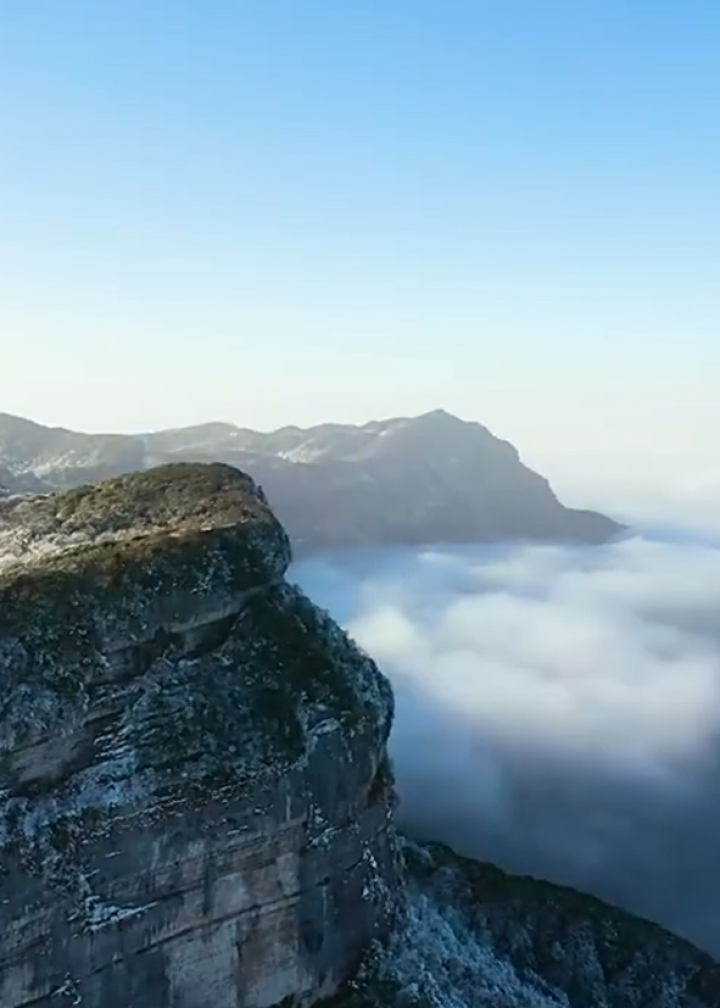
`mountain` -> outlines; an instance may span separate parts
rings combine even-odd
[[[8,414],[0,413],[0,486],[9,481],[7,488],[16,492],[24,492],[25,482],[33,478],[45,489],[60,489],[103,480],[115,475],[145,467],[145,447],[142,439],[124,435],[89,435],[58,428],[50,428]]]
[[[493,865],[463,858],[443,845],[401,841],[401,881],[404,897],[388,939],[372,943],[356,973],[345,983],[327,1008],[696,1008],[720,1005],[720,967],[707,955],[655,925],[577,891],[531,878],[512,876]]]
[[[445,847],[399,837],[394,822],[396,799],[387,746],[395,706],[390,685],[371,659],[285,576],[290,557],[289,539],[252,478],[226,465],[178,463],[45,497],[0,499],[0,1004],[5,1008],[302,1008],[320,1003],[337,1008],[720,1008],[720,967],[709,956],[658,927],[585,895],[458,856]]]
[[[48,497],[0,501],[0,1002],[4,1008],[81,1005],[85,1008],[255,1008],[295,997],[307,1003],[336,991],[371,938],[387,933],[389,896],[397,885],[391,783],[385,748],[394,706],[389,683],[343,632],[283,577],[291,556],[288,538],[250,478],[227,466],[179,464]]]
[[[174,461],[203,462],[220,461],[246,470],[263,488],[289,534],[297,554],[324,549],[401,544],[462,543],[528,538],[600,543],[622,532],[622,526],[595,512],[563,507],[545,479],[524,465],[513,445],[494,436],[479,423],[463,421],[440,409],[417,417],[375,421],[361,426],[326,424],[310,428],[286,427],[266,434],[219,422],[134,436],[81,434],[47,427],[0,413],[0,486],[13,493],[48,491],[67,488]]]

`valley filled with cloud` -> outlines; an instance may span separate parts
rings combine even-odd
[[[496,862],[507,869],[575,886],[658,922],[719,955],[720,840],[720,548],[699,537],[634,535],[600,548],[535,545],[391,550],[328,556],[295,565],[290,575],[347,628],[393,680],[397,704],[392,748],[401,802],[400,821],[410,833],[451,843],[463,852]]]

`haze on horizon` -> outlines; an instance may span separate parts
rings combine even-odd
[[[701,484],[717,467],[720,407],[715,388],[720,358],[720,204],[717,198],[720,10],[708,5],[513,0],[505,4],[397,2],[351,9],[322,0],[304,6],[273,0],[261,5],[130,0],[120,6],[70,0],[62,5],[6,4],[0,14],[0,276],[0,409],[48,423],[88,430],[140,430],[220,419],[262,429],[330,420],[356,422],[444,407],[517,443],[527,461],[553,476],[576,471],[578,460],[592,473],[682,470]]]

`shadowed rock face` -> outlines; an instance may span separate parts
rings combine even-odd
[[[332,993],[352,970],[370,937],[386,933],[395,886],[396,854],[391,820],[392,788],[385,747],[393,715],[389,683],[329,617],[283,579],[291,555],[287,537],[250,478],[226,465],[177,464],[46,498],[0,500],[0,1004],[5,1008],[81,1005],[87,1008],[229,1008],[271,1005],[294,996],[300,1005]]]

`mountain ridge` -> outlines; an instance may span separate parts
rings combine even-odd
[[[131,435],[79,433],[0,413],[0,485],[8,493],[53,492],[172,462],[223,462],[246,471],[262,486],[290,536],[297,554],[340,548],[539,539],[601,543],[622,533],[625,527],[596,512],[565,507],[555,495],[547,479],[524,464],[516,447],[478,422],[462,420],[440,408],[418,416],[374,420],[362,425],[325,423],[306,428],[288,425],[266,433],[218,421],[191,426]]]

